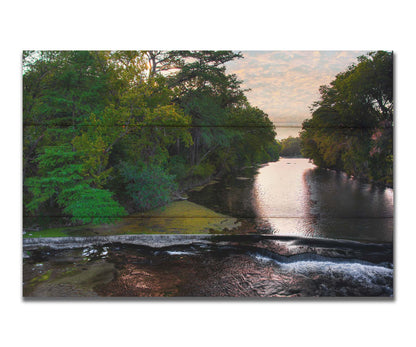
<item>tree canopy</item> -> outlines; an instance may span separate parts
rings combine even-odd
[[[249,104],[237,76],[227,74],[224,64],[229,61],[242,58],[241,54],[228,51],[29,51],[23,53],[23,148],[24,212],[26,216],[44,216],[52,213],[63,217],[74,223],[94,223],[111,222],[130,212],[150,209],[167,203],[177,191],[198,181],[207,180],[211,177],[250,164],[278,160],[279,147],[275,140],[274,126],[265,113]]]
[[[321,167],[343,170],[348,174],[392,186],[393,179],[393,52],[377,51],[358,58],[358,63],[350,66],[346,71],[341,73],[327,86],[321,86],[320,91],[321,97],[312,107],[312,118],[303,122],[302,141],[302,152],[304,156],[313,159],[314,163]]]
[[[281,147],[280,155],[286,157],[301,157],[301,141],[300,137],[296,137],[289,136],[289,137],[284,139],[280,141]]]

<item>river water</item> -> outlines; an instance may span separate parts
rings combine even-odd
[[[277,162],[270,163],[258,169],[248,168],[241,172],[239,176],[230,176],[198,192],[190,193],[190,200],[222,213],[255,223],[257,230],[278,235],[293,235],[311,237],[348,239],[362,241],[393,242],[393,189],[374,186],[349,177],[344,173],[331,170],[318,169],[305,158],[282,158]]]
[[[278,162],[270,163],[259,168],[246,168],[236,175],[224,178],[200,190],[189,193],[189,200],[214,210],[237,218],[240,223],[239,235],[202,235],[192,240],[186,235],[178,235],[174,240],[165,235],[155,236],[146,243],[146,235],[132,235],[123,239],[98,241],[86,238],[68,239],[66,246],[51,240],[48,247],[36,247],[26,243],[23,267],[23,296],[46,297],[150,297],[161,296],[202,297],[259,297],[384,296],[391,297],[393,293],[393,189],[373,186],[334,171],[318,169],[306,159],[281,158]]]

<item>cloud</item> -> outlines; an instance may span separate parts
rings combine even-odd
[[[303,120],[310,117],[309,106],[319,99],[319,86],[327,84],[334,79],[337,74],[343,71],[350,65],[356,62],[357,57],[366,53],[365,51],[245,51],[243,52],[244,59],[231,62],[227,64],[227,72],[236,74],[243,82],[242,87],[251,89],[247,96],[251,104],[264,110],[274,122],[280,125],[288,125],[301,124]]]

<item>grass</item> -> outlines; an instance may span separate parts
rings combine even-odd
[[[54,229],[49,229],[37,231],[25,232],[27,233],[22,236],[25,238],[30,238],[49,237],[63,237],[68,236],[64,231],[68,228],[52,228]]]
[[[63,228],[57,228],[27,233],[23,237],[54,237],[77,236],[88,236],[138,234],[204,234],[209,233],[213,234],[228,233],[233,229],[239,226],[237,219],[218,213],[203,206],[187,201],[175,201],[165,206],[149,211],[128,216],[113,224],[91,225]]]

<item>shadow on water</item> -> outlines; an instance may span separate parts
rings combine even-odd
[[[206,187],[201,190],[188,192],[189,200],[196,203],[207,207],[217,212],[235,217],[246,218],[256,218],[256,212],[255,207],[253,204],[253,186],[255,177],[258,173],[258,168],[252,167],[243,169],[238,175],[230,175],[223,178],[214,184],[207,185]]]
[[[349,177],[343,173],[330,170],[314,169],[305,173],[305,178],[310,194],[310,215],[317,217],[315,223],[317,232],[314,236],[320,237],[365,240],[380,242],[393,242],[393,189],[375,186]]]

